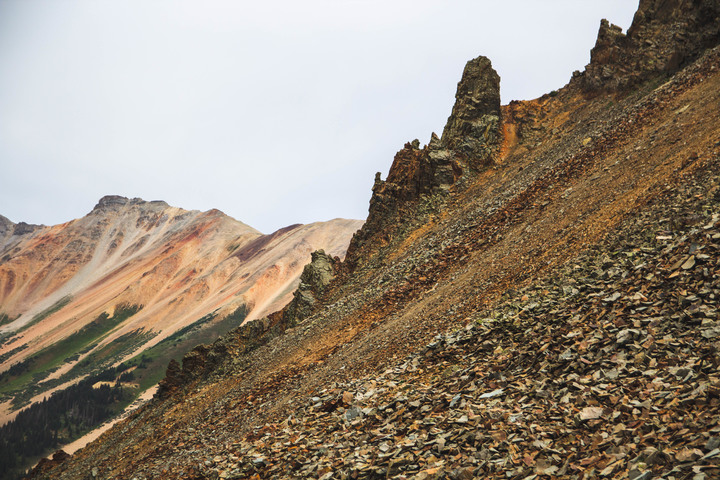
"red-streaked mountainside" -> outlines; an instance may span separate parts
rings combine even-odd
[[[80,330],[103,313],[113,316],[118,307],[130,305],[143,307],[102,337],[92,348],[53,372],[50,377],[61,375],[86,356],[133,332],[141,331],[154,333],[126,354],[135,355],[207,315],[214,314],[219,318],[245,306],[249,320],[279,309],[289,301],[312,251],[323,249],[330,255],[343,257],[351,235],[362,225],[360,221],[338,219],[306,225],[293,225],[267,236],[219,211],[187,211],[162,202],[106,196],[85,217],[62,224],[48,227],[12,223],[3,218],[0,228],[0,313],[7,315],[6,324],[0,327],[2,338],[0,372]]]

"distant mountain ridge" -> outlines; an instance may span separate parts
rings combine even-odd
[[[44,379],[60,379],[76,366],[111,345],[127,344],[125,348],[98,360],[109,365],[138,354],[211,314],[215,322],[241,309],[249,320],[281,308],[289,301],[312,251],[322,249],[334,256],[343,257],[352,234],[363,224],[359,221],[338,219],[306,225],[294,225],[267,235],[216,210],[189,211],[173,207],[162,201],[150,201],[113,195],[103,197],[86,216],[60,225],[42,226],[11,222],[0,217],[0,336],[0,373],[40,353],[44,355],[61,340],[71,338],[102,315],[111,317],[131,305],[138,310],[91,343],[81,345],[85,350],[71,360],[60,365],[49,364]],[[6,402],[13,394],[0,385],[0,393]],[[9,406],[0,402],[6,414]]]

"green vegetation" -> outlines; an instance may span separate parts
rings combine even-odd
[[[140,392],[155,385],[164,377],[168,363],[173,359],[180,361],[183,355],[199,344],[214,342],[219,337],[242,324],[250,310],[245,305],[241,305],[231,314],[215,322],[216,314],[212,313],[175,332],[141,354],[125,363],[129,366],[138,366],[134,372],[135,378],[139,385]]]
[[[8,315],[4,313],[0,312],[0,326],[2,326],[10,323],[16,319],[17,317],[16,318],[12,318]]]
[[[122,304],[117,306],[112,317],[105,313],[100,315],[90,323],[64,339],[44,349],[21,362],[15,364],[8,370],[0,374],[0,399],[6,399],[12,397],[14,406],[18,407],[22,405],[34,396],[75,377],[64,376],[55,381],[37,384],[58,368],[74,358],[81,352],[86,352],[95,347],[99,341],[117,326],[140,310],[142,306]],[[99,364],[91,370],[97,372]]]
[[[171,359],[181,360],[183,354],[201,343],[211,343],[225,333],[242,324],[249,310],[244,305],[218,321],[216,313],[209,314],[172,334],[144,352],[115,367],[111,366],[158,334],[137,329],[92,352],[59,378],[37,383],[67,361],[79,358],[80,353],[95,348],[99,342],[117,326],[140,310],[142,306],[118,305],[113,316],[102,314],[92,322],[57,344],[47,348],[12,367],[0,376],[0,399],[12,399],[13,408],[19,408],[36,395],[83,375],[90,375],[75,385],[54,393],[50,397],[18,414],[15,420],[0,428],[0,480],[16,478],[42,456],[81,436],[126,408],[140,393],[156,384],[164,377],[167,366]],[[110,382],[94,388],[98,382]]]
[[[59,379],[62,383],[86,374],[97,372],[99,369],[108,368],[115,363],[121,358],[127,356],[158,334],[154,332],[149,332],[139,329],[130,332],[121,336],[112,342],[105,345],[101,348],[91,353],[78,363],[66,374]]]
[[[10,332],[1,333],[0,336],[0,346],[2,346],[6,344],[6,343],[10,343],[15,340],[16,335],[17,337],[16,332],[12,331],[8,331]]]
[[[33,397],[84,375],[92,375],[109,368],[121,358],[128,355],[157,334],[136,330],[124,335],[112,342],[105,345],[99,350],[89,355],[79,363],[73,366],[69,371],[57,378],[38,383],[52,373],[58,366],[42,372],[33,374],[32,382],[19,391],[13,392],[12,405],[14,409],[20,408],[28,403]]]
[[[0,334],[0,346],[1,346],[12,341],[15,336],[19,333],[38,323],[64,307],[72,301],[72,296],[69,295],[62,298],[50,307],[36,315],[26,324],[17,330]],[[10,319],[8,315],[0,312],[0,326],[7,324],[17,319]]]
[[[23,344],[1,355],[0,356],[0,364],[2,364],[11,357],[15,355],[17,353],[27,348],[28,348],[27,344]]]
[[[117,373],[114,369],[110,369],[58,392],[38,403],[19,413],[14,420],[0,427],[0,480],[18,478],[41,457],[50,453],[63,444],[68,443],[78,438],[121,411],[131,400],[132,395],[115,380]],[[95,383],[102,382],[115,382],[113,386],[104,383],[94,388]]]
[[[239,243],[233,243],[227,246],[227,248],[226,248],[229,253],[232,253],[242,244],[238,242]]]

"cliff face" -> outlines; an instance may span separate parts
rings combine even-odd
[[[42,478],[78,478],[95,468],[101,478],[468,478],[715,478],[720,476],[720,390],[717,316],[720,186],[720,50],[712,21],[720,2],[643,1],[627,36],[604,22],[589,69],[555,94],[496,108],[496,77],[482,58],[471,61],[458,88],[457,102],[441,139],[435,136],[426,148],[413,141],[396,155],[388,179],[375,181],[367,223],[353,239],[345,263],[328,262],[335,275],[304,316],[289,325],[279,315],[252,322],[171,367],[169,391]],[[674,49],[684,53],[676,67],[660,69],[651,61]]]

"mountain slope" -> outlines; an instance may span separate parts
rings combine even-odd
[[[196,349],[184,358],[181,375],[169,368],[170,390],[65,462],[41,466],[38,478],[79,478],[94,470],[99,478],[531,478],[535,475],[565,478],[714,478],[720,474],[717,330],[717,253],[720,170],[720,36],[720,1],[643,0],[627,36],[603,23],[591,64],[563,89],[533,101],[496,105],[496,75],[485,58],[471,60],[458,87],[457,101],[442,137],[434,136],[425,148],[411,141],[396,156],[387,179],[376,178],[368,220],[352,240],[346,259],[308,317],[285,322],[272,315],[233,332],[212,346]]]
[[[36,377],[22,382],[10,374],[1,387],[6,399],[15,396],[14,407],[29,399],[29,391],[40,400],[47,390],[74,380],[82,375],[136,356],[194,325],[205,328],[235,312],[242,311],[234,326],[245,317],[251,319],[280,308],[290,300],[303,267],[314,250],[324,247],[330,254],[342,256],[350,237],[362,222],[341,219],[307,225],[293,225],[267,236],[215,210],[205,212],[187,211],[158,202],[110,196],[103,198],[86,217],[53,227],[26,226],[5,221],[0,249],[0,309],[7,323],[0,328],[2,372],[25,362]],[[94,364],[91,370],[79,368],[90,361]]]

